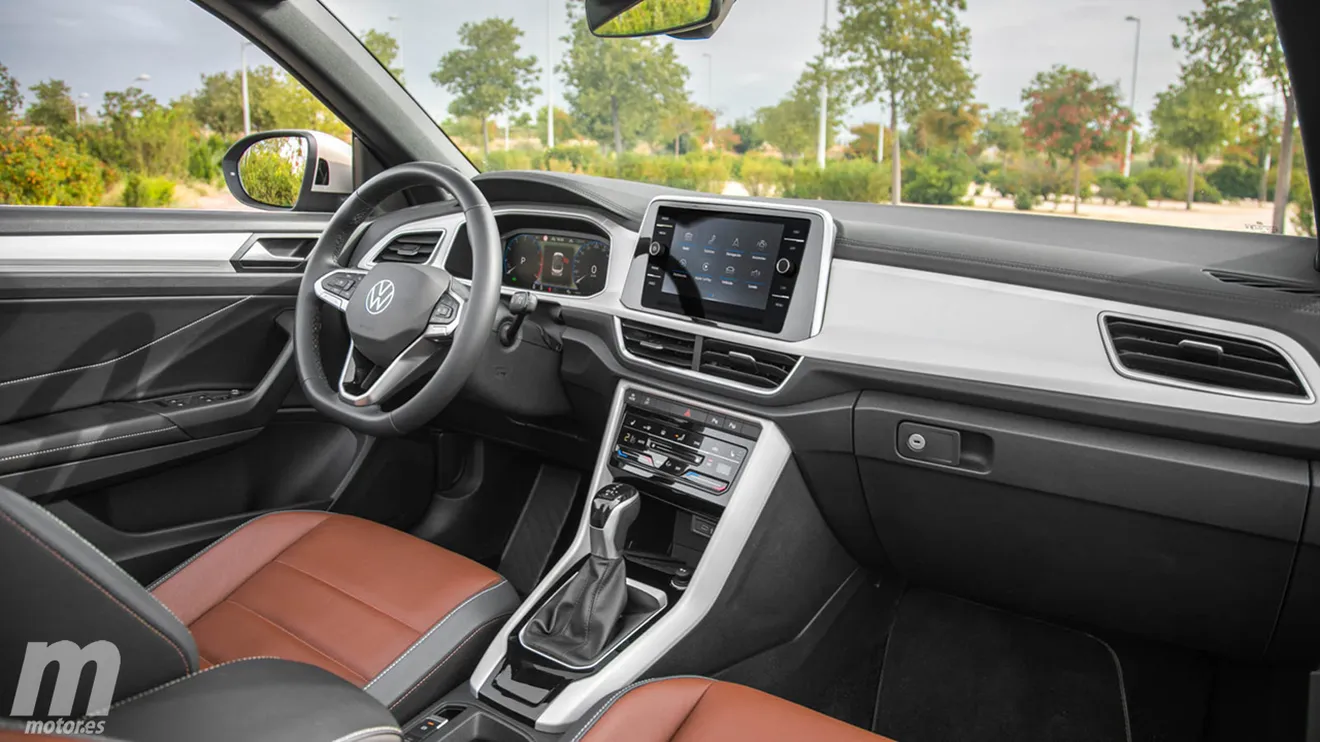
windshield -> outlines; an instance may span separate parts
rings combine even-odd
[[[1242,0],[1228,14],[1224,0],[1163,0],[1154,3],[1051,0],[1036,3],[856,0],[742,0],[711,40],[599,39],[587,32],[581,1],[495,0],[479,3],[324,1],[406,87],[475,165],[484,170],[539,169],[602,175],[722,194],[952,206],[1230,230],[1314,235],[1310,189],[1293,107],[1268,0]]]

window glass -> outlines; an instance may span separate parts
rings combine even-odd
[[[187,0],[0,0],[0,204],[158,207],[244,209],[225,187],[218,162],[230,145],[247,132],[289,128],[319,130],[349,142],[350,130],[293,78],[230,27]],[[289,185],[272,181],[262,186],[281,194]],[[270,169],[272,179],[294,177],[286,170]]]
[[[322,0],[380,58],[475,164],[482,169],[549,169],[597,174],[726,194],[925,204],[1242,231],[1314,233],[1310,191],[1299,137],[1293,131],[1293,105],[1268,0],[975,0],[741,0],[711,40],[595,39],[585,27],[581,0],[389,0]]]

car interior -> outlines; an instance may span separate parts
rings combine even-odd
[[[121,659],[112,692],[83,675],[76,692],[106,739],[493,742],[717,740],[1320,740],[1320,554],[1320,386],[1320,251],[1314,238],[875,204],[716,195],[566,172],[478,172],[411,96],[318,0],[195,0],[278,61],[353,129],[351,153],[312,132],[262,132],[239,142],[224,158],[225,179],[242,201],[241,155],[272,135],[300,138],[309,162],[294,209],[211,211],[0,206],[0,576],[0,698],[20,697],[28,641],[113,642]],[[1274,0],[1308,151],[1320,152],[1320,51],[1309,39],[1320,12],[1311,0]],[[715,0],[698,22],[659,31],[700,40],[751,7]],[[598,29],[637,2],[586,0],[588,24]],[[48,672],[39,698],[59,692]]]

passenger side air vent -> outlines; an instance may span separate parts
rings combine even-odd
[[[380,253],[377,257],[377,262],[392,262],[416,264],[423,264],[429,262],[443,237],[443,232],[426,232],[400,235],[392,240]]]
[[[628,352],[638,357],[666,365],[691,370],[696,346],[696,337],[690,334],[629,321],[621,321],[624,348]]]
[[[703,339],[699,368],[699,372],[756,387],[771,389],[778,387],[785,381],[798,362],[798,357],[776,352],[729,343],[714,339]]]
[[[1320,288],[1301,283],[1286,281],[1269,277],[1213,270],[1205,270],[1207,274],[1222,282],[1237,285],[1320,299]]]
[[[1103,320],[1114,362],[1127,375],[1137,377],[1157,377],[1187,384],[1249,394],[1308,399],[1309,393],[1290,360],[1273,346],[1258,341],[1107,315]]]

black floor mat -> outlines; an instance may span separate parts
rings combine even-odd
[[[1127,742],[1130,738],[1122,676],[1112,653],[1102,642],[1085,634],[929,591],[913,590],[903,595],[885,653],[873,730],[902,742],[1029,742],[1063,740],[1070,742]]]

